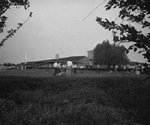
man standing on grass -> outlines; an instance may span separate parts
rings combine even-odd
[[[53,65],[54,69],[54,74],[52,75],[56,76],[58,73],[58,63],[56,61]]]
[[[75,75],[76,73],[76,69],[77,67],[75,63],[72,67],[73,69]]]
[[[71,76],[71,72],[73,64],[72,61],[67,61],[67,64],[66,75],[70,77]]]

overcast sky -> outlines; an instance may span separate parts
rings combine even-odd
[[[12,28],[16,28],[18,23],[21,23],[27,19],[31,10],[33,15],[21,29],[11,38],[7,40],[2,48],[0,48],[0,63],[8,63],[6,62],[16,63],[23,62],[25,57],[25,51],[27,54],[27,61],[43,60],[47,59],[51,59],[55,58],[55,54],[59,54],[59,57],[78,56],[87,56],[87,51],[92,50],[98,43],[102,43],[102,41],[108,39],[113,44],[112,37],[112,32],[108,31],[103,28],[95,21],[97,16],[105,18],[109,18],[111,20],[115,20],[118,14],[118,10],[112,11],[105,11],[104,4],[97,9],[87,18],[83,22],[83,20],[94,8],[100,4],[104,0],[31,0],[31,6],[29,10],[24,10],[23,8],[17,9],[13,7],[5,14],[8,16],[7,24],[7,28],[5,28],[5,32],[7,31]],[[130,60],[135,61],[145,62],[142,56],[135,54],[131,53],[127,56],[129,56]],[[0,40],[5,37],[5,33],[1,33],[0,36]]]

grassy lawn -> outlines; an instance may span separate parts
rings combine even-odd
[[[39,70],[32,69],[28,69],[26,70],[6,70],[0,71],[0,76],[22,76],[37,77],[52,77],[54,72],[54,70],[52,69],[37,69]],[[78,69],[76,74],[73,74],[72,72],[72,76],[75,77],[110,77],[115,76],[119,77],[128,76],[132,76],[130,77],[135,76],[136,78],[136,76],[140,77],[139,76],[144,76],[142,75],[137,76],[139,75],[136,75],[133,71],[132,73],[126,72],[117,72],[109,73],[106,71],[100,71],[100,73],[99,73],[96,71],[89,70],[85,70],[82,72],[79,70]]]
[[[32,70],[29,69],[25,70],[5,70],[0,72],[0,76],[22,76],[37,77],[48,77],[52,76],[52,72],[54,72],[52,70],[46,71],[48,70]]]

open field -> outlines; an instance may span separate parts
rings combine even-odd
[[[52,70],[32,70],[28,69],[26,70],[5,70],[0,72],[0,76],[22,76],[37,77],[48,77],[52,76],[53,72]]]
[[[54,70],[52,69],[37,69],[39,70],[32,69],[29,69],[25,70],[1,70],[0,72],[0,76],[21,76],[36,77],[53,77]],[[118,72],[108,73],[108,71],[100,71],[100,73],[99,73],[96,71],[89,70],[85,70],[82,72],[81,70],[77,70],[77,73],[75,74],[72,73],[72,76],[75,77],[113,77],[111,76],[121,77],[126,76],[137,77],[137,75],[133,72],[132,73],[126,72]],[[138,77],[140,76],[145,76],[143,75],[139,75]]]

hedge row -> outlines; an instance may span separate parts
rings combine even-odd
[[[19,124],[26,125],[39,125],[61,125],[72,125],[77,124],[96,125],[100,124],[107,125],[129,125],[135,123],[150,124],[150,118],[149,120],[150,112],[150,85],[148,81],[146,82],[140,77],[111,77],[97,78],[93,77],[78,78],[74,77],[68,78],[61,77],[43,78],[17,77],[0,77],[0,124],[15,125]]]

